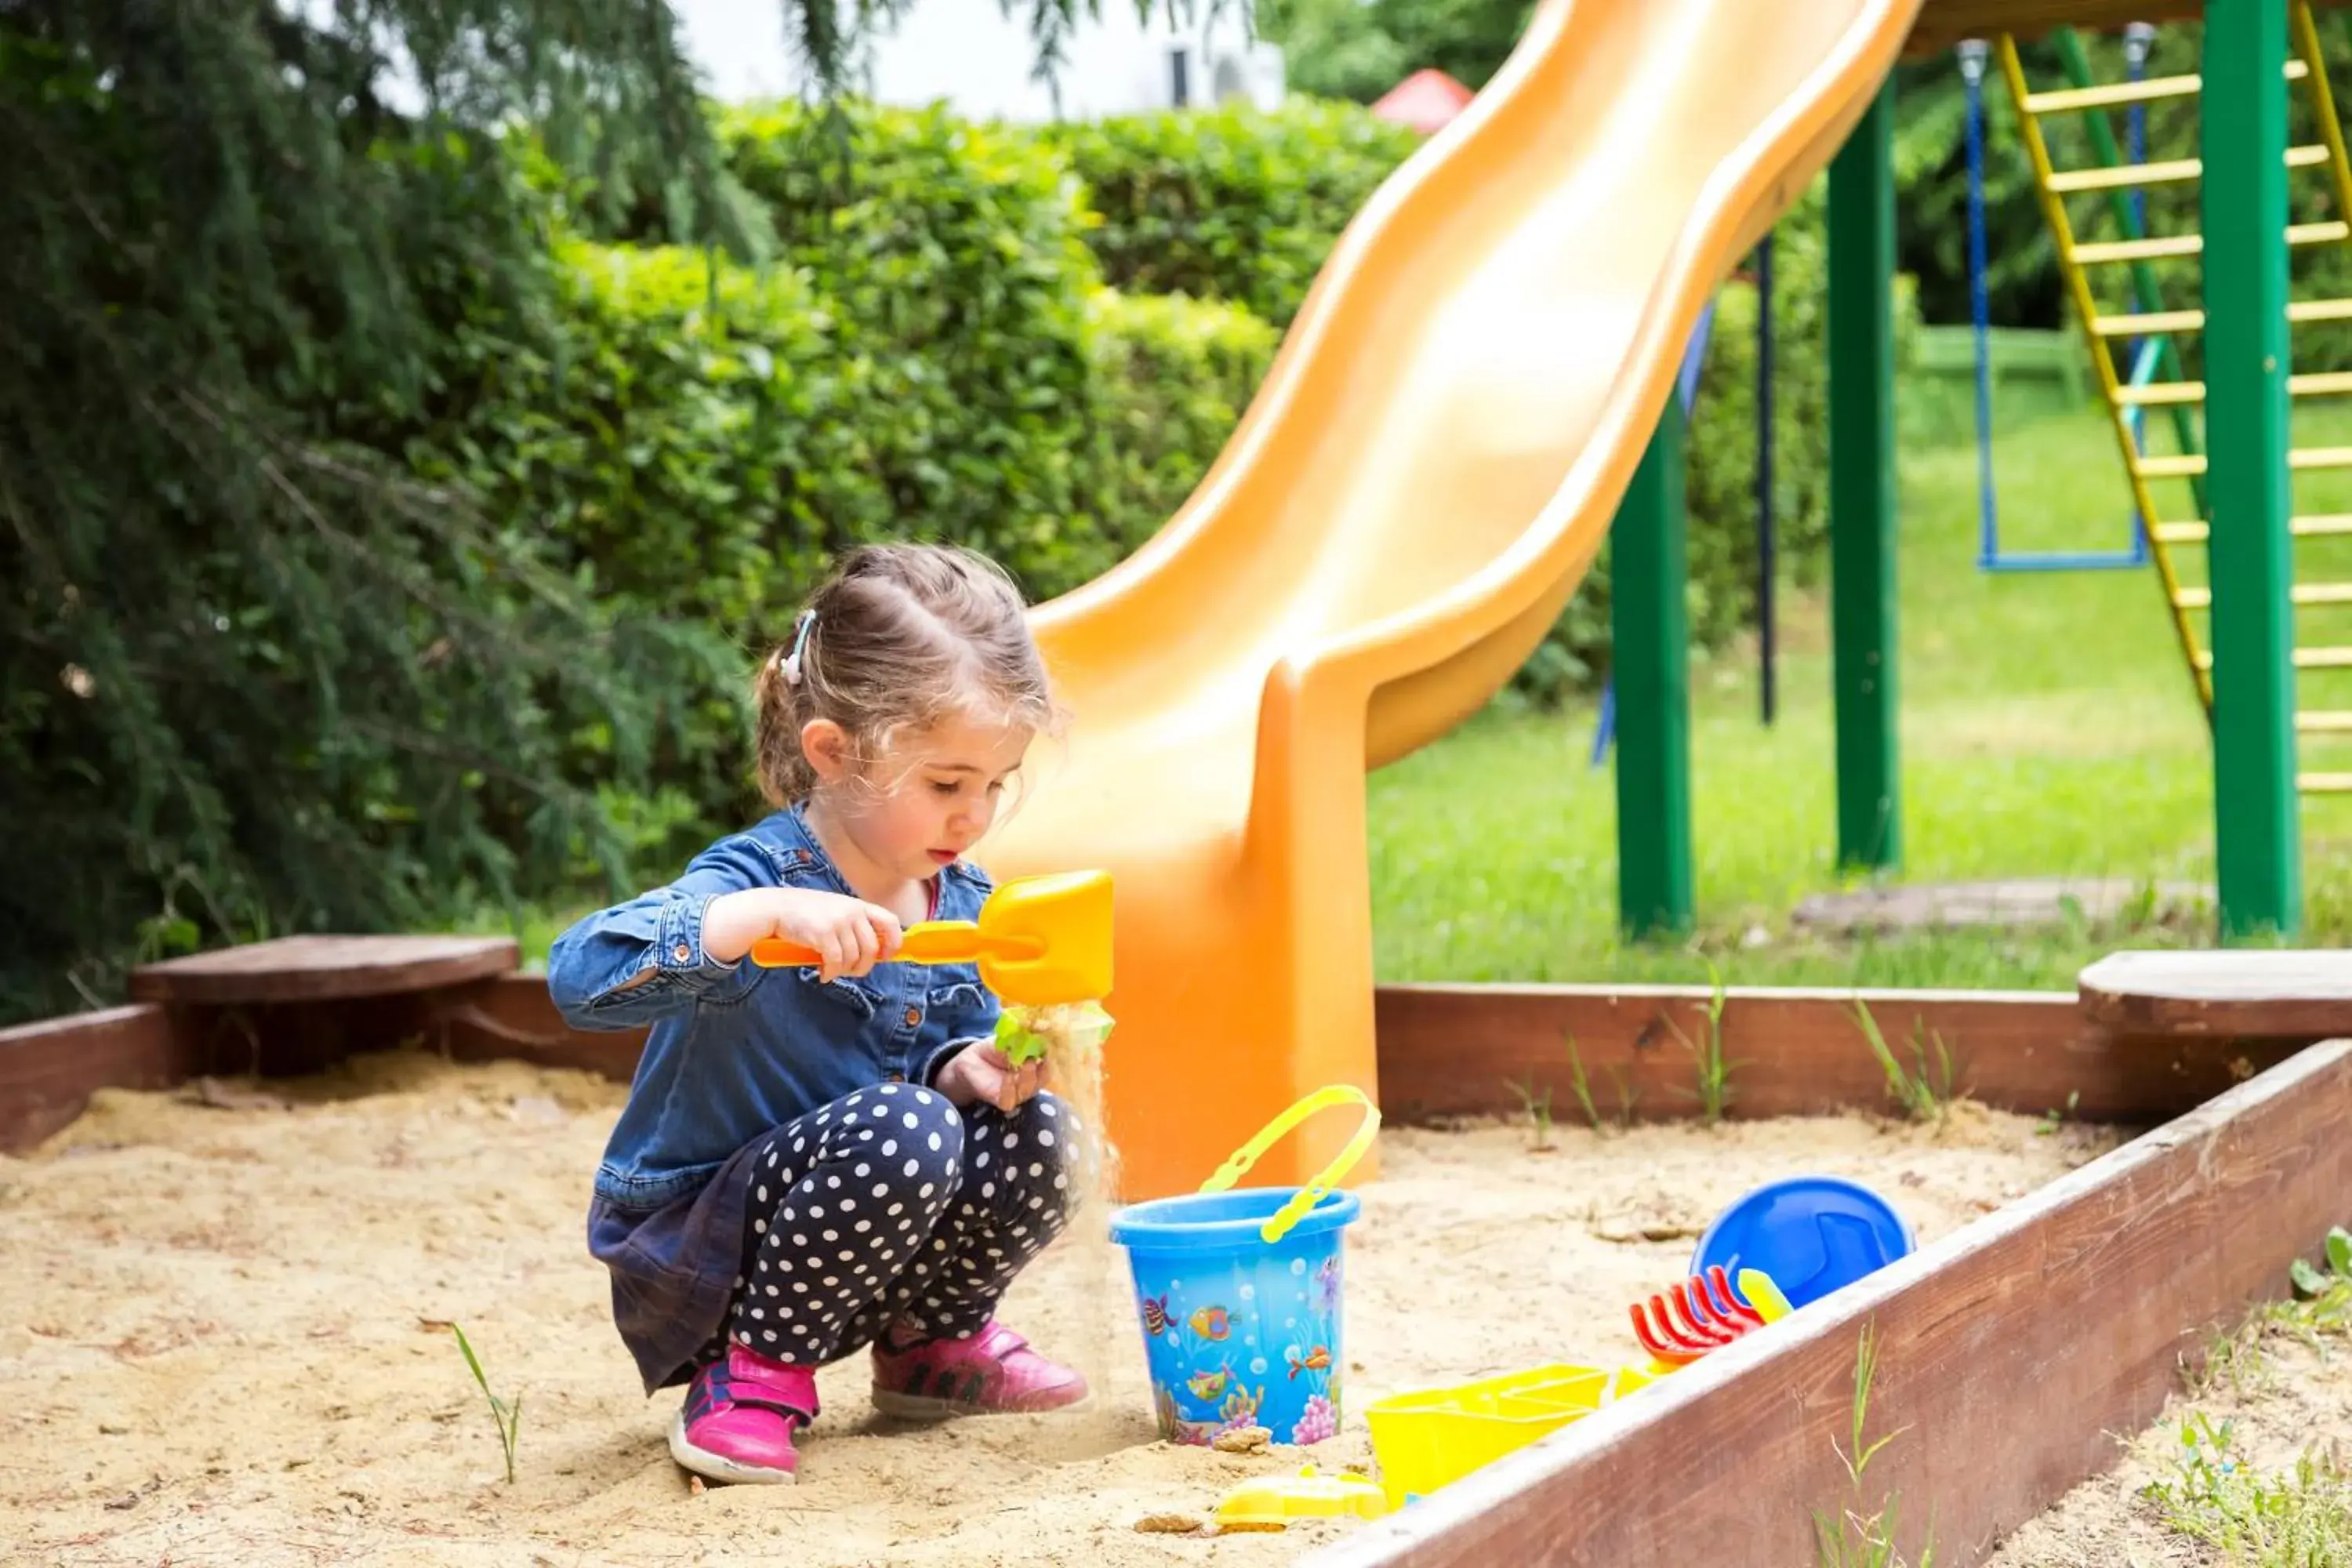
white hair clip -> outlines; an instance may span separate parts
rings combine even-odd
[[[814,611],[803,611],[798,621],[793,640],[790,651],[780,658],[780,668],[787,685],[797,686],[801,681],[803,652],[814,620]]]

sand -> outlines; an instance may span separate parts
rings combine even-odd
[[[393,1053],[299,1083],[160,1095],[110,1091],[40,1150],[0,1165],[0,1562],[52,1564],[652,1564],[787,1561],[801,1568],[850,1564],[1286,1563],[1342,1525],[1203,1540],[1137,1533],[1147,1514],[1208,1512],[1223,1489],[1248,1475],[1371,1461],[1360,1409],[1378,1395],[1550,1362],[1640,1362],[1624,1321],[1627,1303],[1674,1280],[1709,1215],[1755,1182],[1809,1170],[1853,1175],[1885,1190],[1932,1239],[2105,1151],[2113,1135],[1962,1108],[1940,1132],[1851,1117],[1595,1134],[1564,1128],[1538,1153],[1524,1126],[1391,1131],[1348,1249],[1348,1424],[1333,1442],[1244,1458],[1156,1441],[1133,1303],[1115,1252],[1066,1240],[1016,1282],[1006,1320],[1108,1380],[1091,1414],[891,1428],[871,1413],[862,1356],[828,1370],[798,1487],[696,1489],[667,1458],[663,1437],[678,1391],[645,1398],[609,1322],[606,1280],[582,1241],[586,1182],[625,1091],[589,1076]],[[450,1336],[462,1323],[498,1392],[522,1399],[517,1480],[507,1484],[493,1422]]]

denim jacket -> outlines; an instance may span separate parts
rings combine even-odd
[[[553,942],[547,971],[551,994],[568,1024],[579,1029],[651,1028],[627,1101],[612,1132],[593,1184],[597,1197],[633,1212],[656,1210],[705,1185],[728,1158],[759,1135],[862,1088],[889,1080],[929,1084],[953,1051],[992,1032],[999,1007],[972,964],[880,963],[865,977],[820,982],[816,968],[765,970],[745,958],[730,965],[709,959],[700,942],[704,912],[712,897],[749,888],[790,887],[851,892],[795,806],[703,850],[676,881],[581,920]],[[983,872],[960,862],[944,869],[937,883],[935,919],[973,920],[992,885]]]

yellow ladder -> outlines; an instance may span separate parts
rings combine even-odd
[[[1997,46],[2074,310],[2086,341],[2172,620],[2201,703],[2210,711],[2212,656],[2194,617],[2210,612],[2210,589],[2183,584],[2176,552],[2203,547],[2210,535],[2210,512],[2192,501],[2193,521],[2165,521],[2153,498],[2152,482],[2202,480],[2207,459],[2200,453],[2143,455],[2131,431],[2132,410],[2202,404],[2205,385],[2194,380],[2127,384],[2118,376],[2109,345],[2114,340],[2202,331],[2202,310],[2101,309],[2086,268],[2199,257],[2201,235],[2150,236],[2100,241],[2078,240],[2066,202],[2070,195],[2199,181],[2202,160],[2186,158],[2061,170],[2053,165],[2041,121],[2050,115],[2090,112],[2199,94],[2202,80],[2193,74],[2035,92],[2028,83],[2013,37],[2001,35]],[[2293,51],[2284,73],[2308,94],[2321,141],[2288,149],[2288,168],[2326,170],[2336,219],[2290,225],[2286,239],[2294,247],[2352,242],[2352,166],[2323,65],[2319,38],[2307,0],[2291,5]],[[2352,646],[2304,646],[2299,634],[2293,659],[2297,671],[2352,670]],[[2294,606],[2352,606],[2352,582],[2296,583],[2290,596]],[[2291,374],[2291,396],[2352,395],[2352,373]],[[2294,540],[2352,536],[2352,513],[2294,516],[2290,528]],[[2304,710],[2296,713],[2299,735],[2352,735],[2352,710]],[[2295,472],[2352,468],[2352,447],[2295,449],[2289,461]],[[2291,303],[2290,323],[2352,321],[2352,299]],[[2352,793],[2352,772],[2300,771],[2297,786],[2305,793]]]

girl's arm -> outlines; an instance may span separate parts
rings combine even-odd
[[[709,1001],[738,998],[758,980],[760,970],[741,962],[755,942],[773,934],[816,950],[820,980],[861,973],[893,956],[902,933],[897,917],[878,906],[828,891],[777,886],[763,853],[751,839],[739,837],[720,842],[697,858],[676,882],[582,920],[555,941],[549,960],[550,993],[568,1023],[583,1030],[633,1027]]]
[[[667,1014],[691,1009],[701,1001],[737,997],[759,978],[757,968],[740,962],[750,942],[730,941],[732,931],[707,931],[706,916],[715,900],[754,890],[780,891],[765,856],[750,837],[724,839],[698,855],[676,881],[583,918],[557,938],[549,955],[548,980],[551,995],[567,1023],[576,1028],[614,1030],[644,1026]],[[706,949],[706,936],[719,937],[719,952]]]

